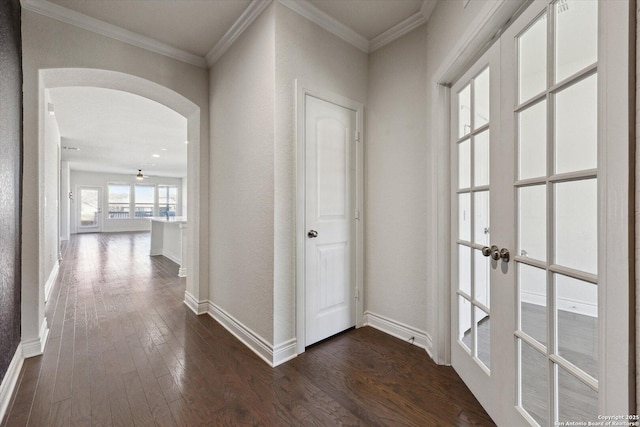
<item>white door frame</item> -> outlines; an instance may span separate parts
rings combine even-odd
[[[633,89],[630,70],[635,70],[631,63],[629,36],[636,29],[624,18],[617,26],[608,25],[606,31],[599,30],[599,56],[602,60],[598,67],[599,127],[598,170],[599,212],[599,282],[598,307],[600,351],[599,394],[599,414],[631,414],[635,408],[635,374],[633,317],[635,302],[631,271],[634,245],[631,185],[633,170],[631,147],[635,142],[631,140],[634,127]],[[432,143],[430,147],[431,182],[438,188],[450,188],[449,133],[450,85],[482,50],[482,44],[516,12],[514,5],[506,1],[488,2],[439,69],[430,83],[432,94]],[[432,222],[439,231],[437,237],[430,242],[430,252],[444,254],[434,266],[429,280],[437,285],[430,289],[430,307],[437,333],[433,354],[437,363],[450,364],[450,257],[451,237],[449,232],[451,217],[449,195],[442,199],[435,190],[430,196]],[[600,2],[599,25],[630,12],[629,1],[605,1]],[[627,305],[620,305],[619,301],[628,301]],[[619,101],[628,100],[629,104]]]
[[[356,315],[356,328],[361,327],[363,323],[363,265],[364,257],[363,224],[364,166],[363,143],[363,116],[364,108],[363,104],[339,95],[313,89],[308,85],[296,79],[295,83],[296,97],[296,158],[296,239],[296,354],[304,353],[306,344],[305,327],[306,302],[305,297],[305,238],[306,234],[305,221],[305,181],[306,177],[305,158],[305,97],[309,95],[354,111],[356,115],[356,130],[359,134],[356,150],[356,170],[355,201],[356,211],[352,215],[357,215],[355,235],[355,274],[356,278],[354,307]]]

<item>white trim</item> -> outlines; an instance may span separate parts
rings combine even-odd
[[[57,278],[59,271],[59,261],[56,261],[51,271],[48,279],[45,284],[44,289],[44,299],[46,303],[49,299],[51,291],[57,279]]]
[[[208,311],[209,301],[198,301],[192,294],[185,290],[184,304],[190,309],[197,315],[206,314]]]
[[[2,421],[10,405],[14,390],[17,386],[24,360],[22,345],[19,342],[17,348],[5,374],[5,375],[0,384],[0,421]]]
[[[364,312],[364,325],[369,326],[402,340],[409,342],[413,338],[412,344],[424,349],[433,360],[433,347],[431,338],[427,332],[421,330],[405,324],[369,311]]]
[[[178,277],[185,278],[187,277],[187,267],[185,267],[181,265],[179,268],[178,273]]]
[[[365,212],[364,207],[364,143],[365,139],[363,122],[364,110],[363,104],[333,93],[309,89],[310,86],[296,78],[295,83],[295,110],[296,148],[297,152],[296,163],[296,261],[296,324],[297,354],[305,352],[306,341],[305,332],[306,305],[305,298],[305,240],[306,236],[305,223],[305,142],[304,138],[305,130],[305,104],[304,99],[308,95],[336,104],[356,112],[356,131],[360,133],[356,148],[356,187],[355,191],[356,205],[359,215],[355,223],[355,271],[356,277],[355,290],[357,297],[355,301],[356,328],[363,326],[364,310],[364,287],[363,283],[364,271],[364,232],[363,228]]]
[[[229,29],[210,51],[206,54],[206,64],[210,67],[228,50],[235,41],[250,25],[269,5],[273,0],[252,0],[252,1],[247,8],[233,25]]]
[[[184,62],[203,68],[208,67],[205,59],[199,56],[156,40],[89,16],[45,0],[21,0],[21,4],[23,8],[74,26],[147,50]]]
[[[21,342],[24,358],[28,358],[41,355],[43,354],[47,341],[49,334],[49,330],[46,318],[42,321],[41,328],[40,327],[39,337]]]
[[[297,341],[295,337],[289,340],[274,346],[273,349],[273,362],[272,366],[274,367],[286,362],[296,357],[297,357]]]
[[[388,44],[427,22],[427,18],[419,11],[406,19],[375,37],[370,40],[368,52],[372,52]],[[435,4],[435,2],[431,4]]]
[[[308,0],[278,0],[281,4],[302,16],[315,23],[329,32],[335,35],[364,52],[369,53],[369,40],[356,32],[344,24],[312,5]]]
[[[210,301],[208,303],[208,314],[238,339],[263,360],[272,367],[274,367],[291,359],[297,356],[296,350],[296,342],[295,338],[274,346],[214,303]]]

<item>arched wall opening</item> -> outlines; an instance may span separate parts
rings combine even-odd
[[[166,87],[143,78],[120,72],[96,69],[78,68],[55,68],[38,70],[38,90],[37,94],[38,124],[38,196],[37,289],[33,289],[34,281],[23,281],[22,320],[23,342],[23,350],[26,357],[37,355],[43,350],[48,332],[44,317],[45,283],[50,273],[45,266],[45,218],[47,205],[46,194],[46,187],[56,183],[45,183],[45,166],[50,159],[45,158],[45,116],[47,108],[45,93],[47,89],[67,87],[93,87],[117,90],[144,97],[163,105],[181,115],[187,119],[187,137],[189,143],[187,149],[187,219],[187,274],[185,294],[185,304],[197,313],[197,303],[195,307],[192,301],[207,300],[208,281],[203,279],[200,260],[202,247],[200,240],[201,230],[208,227],[201,227],[208,219],[201,215],[200,193],[202,188],[206,188],[206,173],[202,174],[201,145],[208,142],[201,139],[201,108],[196,104],[182,95]],[[60,218],[55,218],[59,225]],[[33,250],[31,256],[36,255]]]

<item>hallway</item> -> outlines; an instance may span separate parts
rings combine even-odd
[[[207,315],[195,316],[184,304],[184,279],[177,278],[177,265],[162,257],[149,257],[149,239],[147,233],[73,235],[65,248],[58,278],[45,309],[51,332],[44,355],[26,360],[12,405],[2,426],[166,425],[171,426],[220,425],[362,425],[469,426],[494,425],[451,367],[437,367],[423,350],[367,327],[349,332],[310,348],[305,354],[276,368],[271,368]]]

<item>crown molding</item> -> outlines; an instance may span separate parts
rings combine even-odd
[[[414,29],[427,22],[433,11],[436,5],[438,0],[424,0],[423,4],[420,10],[413,15],[370,40],[369,48],[369,52],[372,52],[386,45],[408,33]]]
[[[372,52],[388,44],[404,35],[423,24],[427,21],[424,17],[421,12],[418,12],[370,40],[369,52]]]
[[[438,2],[438,0],[424,0],[420,12],[424,17],[426,22],[429,19]]]
[[[279,0],[280,3],[286,7],[315,23],[331,33],[337,36],[364,52],[369,53],[369,40],[334,18],[318,9],[306,0]]]
[[[235,41],[258,16],[268,7],[272,0],[252,0],[252,1],[247,8],[238,19],[225,34],[208,53],[206,56],[206,64],[210,67],[224,54]]]
[[[103,21],[99,20],[50,2],[46,0],[21,0],[21,5],[25,9],[92,32],[138,47],[184,62],[203,68],[207,68],[207,64],[204,58],[186,51],[182,50],[156,40]]]

